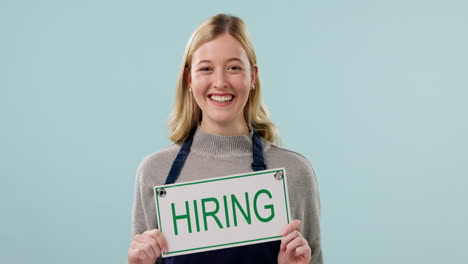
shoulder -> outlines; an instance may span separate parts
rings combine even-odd
[[[143,158],[143,159],[139,164],[137,170],[137,175],[144,178],[147,175],[153,175],[159,172],[164,172],[171,166],[173,161],[177,155],[177,154],[181,146],[176,144],[172,144],[162,149],[152,153]]]
[[[265,156],[268,168],[279,168],[284,167],[288,176],[289,174],[290,181],[296,185],[308,185],[306,186],[316,185],[317,183],[314,170],[312,165],[310,161],[303,155],[297,152],[287,149],[279,147],[275,145],[270,145],[269,149],[265,152]]]
[[[282,163],[299,168],[312,171],[313,169],[311,163],[306,157],[299,153],[291,150],[279,147],[275,145],[271,144],[269,149],[267,153],[274,159],[277,160],[282,160]]]

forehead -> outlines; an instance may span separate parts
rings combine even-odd
[[[232,58],[239,58],[245,62],[249,62],[245,51],[239,41],[230,35],[228,34],[224,34],[212,40],[203,44],[194,52],[193,57],[193,64],[197,64],[201,60],[219,61],[223,61]]]

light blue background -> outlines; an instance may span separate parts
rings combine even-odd
[[[264,98],[282,134],[284,146],[307,156],[315,168],[321,194],[323,250],[326,263],[392,264],[397,263],[468,263],[468,194],[468,121],[468,3],[462,0],[436,1],[305,1],[301,2],[205,1],[27,1],[1,0],[0,5],[0,93],[1,227],[0,258],[3,263],[125,263],[130,239],[130,226],[135,170],[143,157],[169,144],[166,122],[172,107],[176,77],[185,45],[192,31],[203,20],[222,11],[241,16],[249,27],[258,56],[260,73],[264,83]]]

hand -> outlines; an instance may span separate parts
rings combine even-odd
[[[295,264],[310,263],[311,259],[311,249],[307,241],[300,232],[301,230],[302,224],[300,220],[293,220],[285,227],[282,236],[283,236],[281,240],[280,251],[278,255],[278,264]]]
[[[142,234],[136,234],[130,246],[128,253],[128,264],[154,264],[157,258],[161,255],[161,250],[168,253],[167,247],[167,243],[165,238],[163,234],[157,229],[155,229],[146,231]]]

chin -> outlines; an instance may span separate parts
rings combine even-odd
[[[213,115],[209,116],[209,119],[213,122],[219,123],[220,124],[224,124],[232,122],[235,120],[235,116],[231,115],[221,114],[216,114],[218,115]]]

